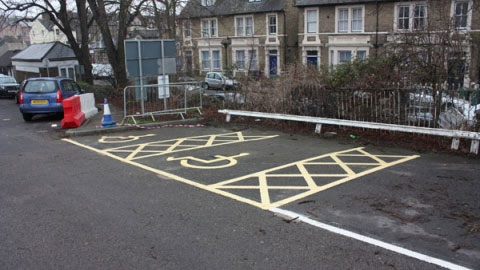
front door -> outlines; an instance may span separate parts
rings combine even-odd
[[[269,75],[272,76],[276,76],[278,73],[278,60],[277,51],[275,50],[269,52]]]

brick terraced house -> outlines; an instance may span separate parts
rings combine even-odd
[[[210,71],[225,71],[230,70],[234,75],[251,73],[262,74],[269,77],[281,74],[284,70],[285,64],[294,62],[297,54],[297,10],[293,0],[191,0],[181,12],[179,26],[181,34],[181,53],[183,70],[189,73],[204,73]]]
[[[261,73],[268,77],[280,74],[285,70],[285,65],[299,61],[304,64],[316,67],[325,66],[333,67],[343,63],[372,56],[381,56],[385,53],[394,52],[397,44],[408,44],[405,39],[429,35],[434,42],[442,32],[452,36],[459,34],[462,38],[461,44],[456,44],[456,52],[445,56],[445,66],[457,61],[450,61],[455,57],[462,64],[448,69],[456,70],[456,74],[450,82],[459,83],[467,86],[474,82],[479,82],[480,30],[480,3],[474,0],[435,0],[413,1],[385,0],[190,0],[179,17],[180,49],[183,70],[187,73],[203,74],[209,71],[232,71],[234,75],[255,72]]]
[[[462,45],[462,61],[461,76],[454,82],[466,85],[479,80],[480,26],[480,12],[474,0],[450,0],[404,1],[382,0],[297,0],[295,5],[299,8],[298,41],[300,58],[304,64],[308,64],[319,67],[323,65],[333,66],[356,59],[363,59],[388,48],[394,44],[404,42],[403,37],[417,35],[429,35],[434,36],[442,31],[465,35],[465,40]],[[441,29],[440,25],[450,25]]]

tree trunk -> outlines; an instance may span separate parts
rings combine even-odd
[[[116,86],[121,88],[127,85],[127,81],[124,51],[124,44],[127,28],[126,18],[128,13],[128,9],[129,3],[124,0],[120,0],[120,10],[118,16],[118,30],[117,47],[114,42],[112,36],[108,23],[108,18],[103,0],[87,0],[91,8],[98,26],[101,32],[106,49],[107,55],[115,77]]]

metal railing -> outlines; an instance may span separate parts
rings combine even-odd
[[[404,86],[397,84],[380,88],[354,89],[331,89],[319,84],[297,84],[295,85],[282,85],[270,88],[256,89],[243,88],[240,92],[244,101],[241,105],[232,103],[226,109],[235,109],[318,117],[359,121],[445,129],[471,131],[480,132],[479,114],[480,108],[480,90],[463,88],[441,85],[428,85]]]
[[[321,129],[321,124],[325,124],[416,133],[450,137],[454,139],[452,143],[452,149],[458,149],[460,138],[472,140],[471,151],[477,154],[480,136],[480,90],[450,85],[419,85],[409,86],[394,84],[380,88],[348,89],[332,89],[319,84],[311,83],[298,83],[289,85],[285,83],[268,88],[245,87],[241,90],[242,100],[241,104],[230,103],[226,110],[218,111],[227,115],[227,122],[231,115],[258,117],[317,123],[317,129]]]
[[[183,83],[157,84],[138,86],[129,86],[125,87],[123,92],[124,102],[124,118],[121,124],[124,124],[128,119],[132,120],[134,124],[137,124],[136,117],[148,117],[155,121],[155,116],[174,115],[180,115],[182,119],[185,119],[185,115],[190,111],[194,110],[201,114],[203,89],[200,82],[187,82]]]

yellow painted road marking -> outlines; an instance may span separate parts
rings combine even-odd
[[[248,153],[241,153],[241,154],[233,156],[229,156],[215,155],[216,158],[211,160],[207,160],[194,157],[191,156],[175,158],[171,157],[167,158],[167,161],[175,161],[180,160],[180,164],[184,167],[198,169],[220,169],[235,166],[238,162],[235,158],[246,156],[250,154]],[[214,166],[208,166],[194,165],[189,163],[189,159],[190,160],[205,164],[209,164],[227,161],[229,162],[226,164]]]
[[[151,137],[156,135],[154,134],[146,134],[148,135],[136,136],[103,136],[97,141],[100,143],[123,143],[135,141],[141,139],[139,138],[147,137]]]
[[[246,136],[241,132],[230,133],[198,136],[166,140],[137,144],[105,149],[103,151],[111,153],[131,153],[128,157],[129,160],[136,160],[164,155],[174,153],[199,149],[223,145],[233,144],[236,143],[269,139],[277,137],[279,135],[261,136]],[[190,142],[206,142],[203,144],[195,145]],[[158,149],[151,149],[156,148]]]
[[[129,159],[120,157],[111,153],[112,149],[102,150],[91,147],[69,139],[62,139],[65,141],[120,161],[172,179],[181,182],[258,207],[264,209],[270,209],[281,206],[350,181],[374,172],[412,160],[419,157],[418,155],[407,156],[393,155],[374,155],[365,151],[362,147],[326,154],[311,158],[295,162],[228,180],[213,184],[207,185],[147,166]],[[310,173],[305,165],[313,166],[318,166],[318,168],[326,168],[326,166],[341,167],[347,174],[329,173]],[[302,177],[305,183],[296,185],[269,185],[269,181],[279,177],[284,178],[301,179]],[[252,199],[244,197],[231,193],[236,190],[258,190],[260,197],[260,201],[256,201]],[[376,161],[373,163],[350,163],[342,161],[342,157],[348,157],[350,156],[365,157]],[[270,191],[279,191],[291,191],[286,193],[285,197],[273,202]],[[349,167],[354,165],[375,166],[357,173]],[[258,179],[258,185],[238,185],[240,181]],[[279,173],[279,171],[288,168],[296,168],[299,173]],[[325,179],[331,182],[320,185],[315,182],[315,178]],[[277,136],[249,136],[255,140],[275,137]],[[386,158],[398,158],[395,161],[389,162],[383,160],[384,156]],[[291,196],[291,192],[297,192],[298,194]],[[322,163],[321,159],[327,159],[328,161]],[[215,145],[208,146],[204,145],[203,147],[210,147]],[[337,161],[334,164],[331,160]],[[137,148],[143,145],[139,144]]]
[[[331,158],[335,160],[338,164],[343,169],[346,171],[349,176],[354,175],[355,175],[355,172],[353,171],[334,154],[330,156],[332,157]]]
[[[382,157],[395,158],[399,159],[392,162],[387,162],[379,158],[379,155],[374,155],[365,151],[361,147],[323,155],[291,163],[259,172],[216,183],[209,186],[219,189],[226,190],[244,189],[259,190],[261,197],[261,201],[255,203],[259,203],[263,209],[269,209],[277,207],[314,194],[339,185],[368,174],[420,157],[418,156],[394,156],[382,155]],[[303,186],[298,186],[294,188],[291,186],[276,186],[268,185],[268,179],[285,178],[302,178],[305,182]],[[304,165],[311,165],[317,165],[321,168],[326,168],[326,166],[333,166],[342,168],[347,174],[330,173],[318,174],[311,174]],[[298,195],[289,196],[275,202],[272,202],[268,192],[270,190],[306,190]],[[376,161],[372,163],[350,163],[342,161],[341,157],[350,157],[348,156],[366,157]],[[348,165],[375,166],[356,174]],[[317,185],[313,178],[334,178],[329,183],[322,185]],[[237,183],[248,180],[251,181],[252,178],[259,180],[259,185],[238,185]],[[286,173],[284,174],[277,172],[287,168],[298,168],[299,174]],[[326,162],[321,162],[322,158],[330,160]],[[337,161],[332,163],[330,159]]]

